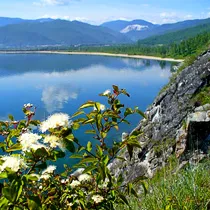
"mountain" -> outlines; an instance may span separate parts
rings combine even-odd
[[[159,25],[156,25],[149,22],[143,20],[125,21],[114,21],[103,23],[102,26],[109,28],[113,30],[115,29],[117,31],[126,34],[131,40],[135,41],[147,38],[152,36],[161,35],[167,33],[189,28],[204,24],[206,24],[210,23],[210,18],[206,19],[202,19],[188,20],[175,23]]]
[[[206,32],[210,32],[210,23],[206,24],[204,24],[189,28],[181,30],[174,32],[172,32],[161,35],[154,36],[141,40],[138,41],[138,44],[153,45],[160,45],[167,44],[178,43],[182,41],[182,40],[186,40],[190,38],[194,37],[199,34],[205,33]]]
[[[50,19],[46,20],[40,19],[42,20],[31,21],[27,21],[17,24],[11,24],[0,28],[0,47],[19,47],[47,45],[60,45],[64,46],[75,45],[95,45],[116,44],[131,43],[130,39],[124,35],[104,27],[91,25],[77,21],[53,20]]]
[[[12,24],[17,24],[25,22],[46,22],[53,21],[53,19],[49,18],[42,18],[34,20],[23,19],[19,18],[14,18],[4,17],[0,17],[0,27],[5,26]]]
[[[156,25],[144,20],[135,20],[131,21],[119,20],[115,20],[117,21],[112,21],[104,23],[101,26],[105,27],[118,32],[125,34],[133,40],[135,41],[139,39],[134,36],[132,34],[136,32],[147,31],[157,27],[159,25]]]
[[[11,24],[16,24],[24,22],[26,20],[19,18],[14,18],[0,17],[0,27],[3,26],[5,26]]]

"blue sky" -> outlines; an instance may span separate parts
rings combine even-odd
[[[0,0],[0,16],[5,17],[18,17],[30,19],[34,19],[46,17],[57,18],[72,20],[78,20],[94,24],[99,24],[103,22],[118,19],[132,20],[133,19],[142,19],[156,23],[163,24],[161,23],[175,22],[188,19],[205,18],[210,17],[210,0]]]

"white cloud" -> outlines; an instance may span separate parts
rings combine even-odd
[[[75,20],[83,22],[87,22],[90,20],[88,18],[82,17],[75,17],[73,18],[67,15],[63,16],[57,15],[50,15],[46,14],[38,18],[44,18],[59,19],[71,21]]]
[[[33,2],[34,5],[39,6],[62,6],[69,5],[72,1],[76,1],[74,0],[40,0],[37,2]]]
[[[186,19],[193,19],[193,16],[189,14],[184,17]]]
[[[173,23],[178,21],[179,19],[179,18],[175,12],[170,12],[172,13],[166,12],[162,12],[161,14],[160,12],[160,16],[162,19],[162,23]]]

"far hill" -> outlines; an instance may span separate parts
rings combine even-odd
[[[31,20],[18,18],[2,17],[0,17],[0,27],[3,26],[5,26],[13,24],[17,24],[25,22],[46,22],[53,21],[53,19],[49,18],[42,18],[34,20]]]
[[[158,25],[156,25],[144,20],[135,20],[131,21],[121,20],[115,20],[117,21],[112,21],[103,23],[101,26],[109,28],[115,31],[123,33],[127,33],[134,30],[140,31],[141,30],[146,30],[154,27]]]
[[[143,20],[127,21],[116,21],[108,22],[101,25],[112,29],[113,30],[117,30],[117,31],[125,34],[130,38],[135,41],[147,38],[153,36],[161,35],[166,33],[179,31],[180,30],[189,28],[204,24],[206,24],[210,23],[210,18],[206,19],[202,19],[188,20],[175,23],[166,24],[160,25],[156,25],[149,22]],[[126,26],[128,30],[124,30],[126,29]],[[140,26],[138,28],[137,24],[138,25]],[[146,27],[141,27],[144,26]]]
[[[77,21],[71,21],[73,22],[63,20],[41,21],[35,20],[37,21],[28,21],[18,24],[13,24],[2,27],[0,27],[0,47],[16,47],[48,45],[52,46],[53,45],[67,46],[74,45],[102,45],[109,44],[107,45],[116,44],[131,43],[130,39],[124,35],[104,27],[99,26],[95,26]]]
[[[138,41],[138,44],[153,45],[166,45],[174,43],[178,43],[184,40],[186,40],[195,36],[198,34],[200,34],[206,32],[210,32],[210,23],[206,24],[199,25],[195,27],[185,29],[174,32],[163,34],[165,35],[154,36],[141,40]]]

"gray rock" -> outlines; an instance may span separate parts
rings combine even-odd
[[[141,155],[141,150],[136,150],[133,158],[125,164],[119,164],[119,160],[114,160],[111,167],[110,167],[113,172],[117,174],[123,173],[127,181],[134,179],[139,176],[146,174],[146,171],[151,170],[152,174],[159,167],[161,167],[167,161],[167,157],[173,152],[172,147],[174,147],[174,143],[172,142],[167,151],[160,151],[161,157],[157,157],[153,149],[154,145],[160,144],[168,139],[176,139],[176,143],[180,142],[180,150],[182,154],[187,147],[187,142],[188,140],[186,131],[182,127],[183,120],[189,115],[188,120],[188,125],[190,121],[198,122],[203,121],[209,121],[210,117],[210,112],[206,112],[206,109],[210,110],[210,104],[197,108],[190,102],[192,98],[201,88],[206,86],[210,81],[210,64],[209,60],[210,56],[210,50],[204,53],[196,59],[192,65],[186,68],[176,77],[174,81],[165,91],[158,95],[151,106],[145,112],[148,117],[148,120],[142,120],[134,130],[141,130],[145,134],[138,139],[141,144],[142,142],[145,153],[143,157]],[[147,170],[140,164],[145,161],[144,157],[147,157]],[[177,132],[181,127],[182,131],[177,138]]]

